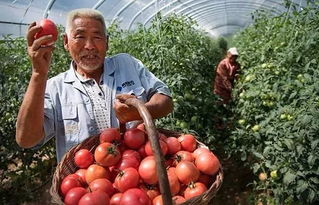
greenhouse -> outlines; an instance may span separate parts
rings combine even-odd
[[[51,204],[170,205],[176,204],[199,205],[309,205],[319,204],[319,4],[318,0],[70,0],[0,0],[0,161],[0,204],[42,205]]]

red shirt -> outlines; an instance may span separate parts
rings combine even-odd
[[[234,79],[235,81],[235,76],[238,72],[240,70],[240,66],[238,62],[231,63],[228,58],[224,58],[219,64],[216,69],[215,79],[214,84],[214,93],[220,96],[224,101],[224,103],[228,103],[231,98],[231,92],[233,87]]]

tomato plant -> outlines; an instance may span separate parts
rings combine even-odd
[[[255,188],[257,192],[273,193],[267,196],[278,204],[294,204],[297,200],[304,204],[310,204],[318,201],[319,197],[318,177],[314,177],[319,167],[318,160],[318,146],[319,141],[317,136],[318,128],[318,114],[317,116],[319,93],[317,88],[319,75],[318,58],[318,49],[319,33],[315,25],[319,23],[318,10],[310,6],[298,11],[291,4],[291,11],[275,17],[271,17],[263,13],[258,13],[254,24],[236,36],[233,40],[240,52],[240,62],[242,66],[242,73],[238,79],[233,94],[234,102],[232,106],[233,117],[229,119],[238,122],[227,139],[225,145],[229,152],[240,157],[252,170],[256,175]],[[276,175],[271,171],[276,170]],[[275,178],[271,177],[271,173]]]

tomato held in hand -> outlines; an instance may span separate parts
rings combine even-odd
[[[48,43],[47,45],[49,44],[53,44],[57,39],[58,34],[58,30],[54,22],[48,19],[42,19],[39,23],[42,29],[34,35],[35,39],[37,39],[43,36],[48,35],[52,35],[53,42]]]

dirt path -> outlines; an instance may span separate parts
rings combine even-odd
[[[217,151],[217,157],[218,155],[223,168],[224,174],[224,180],[222,186],[213,200],[213,204],[220,205],[248,205],[253,203],[249,203],[249,199],[251,191],[251,187],[248,187],[248,183],[252,183],[254,177],[252,173],[249,169],[244,167],[242,162],[240,160],[233,158],[227,158],[222,151]]]

